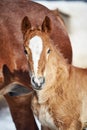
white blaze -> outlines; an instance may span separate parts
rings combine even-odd
[[[39,36],[35,36],[30,40],[29,47],[30,48],[32,53],[33,63],[34,67],[33,65],[34,69],[35,76],[36,74],[37,76],[38,65],[38,61],[39,61],[42,50],[43,46],[42,48],[42,40]]]

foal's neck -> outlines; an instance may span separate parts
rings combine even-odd
[[[51,84],[46,84],[43,88],[42,90],[36,91],[37,99],[38,99],[38,103],[43,103],[47,101],[51,98],[54,97],[56,91],[58,91],[59,94],[61,90],[59,89],[63,89],[62,88],[67,81],[69,76],[69,70],[70,66],[65,59],[63,59],[61,60],[62,57],[58,57],[61,59],[59,59],[57,64],[56,67],[56,71],[53,73],[55,73],[55,77],[53,83]]]

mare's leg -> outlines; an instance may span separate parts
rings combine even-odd
[[[9,95],[5,95],[5,97],[9,105],[13,120],[15,124],[17,130],[38,130],[37,126],[35,122],[31,108],[31,94],[27,94],[23,96],[10,97]]]

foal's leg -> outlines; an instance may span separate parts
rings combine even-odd
[[[15,124],[17,130],[39,130],[37,127],[36,123],[35,122],[31,108],[31,94],[26,94],[28,95],[21,96],[11,97],[8,95],[5,96],[6,99],[9,105],[13,120]]]

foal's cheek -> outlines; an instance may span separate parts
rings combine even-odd
[[[46,64],[45,69],[45,79],[47,84],[52,84],[56,79],[56,72],[55,65],[51,64],[53,65]]]
[[[51,70],[50,69],[46,67],[44,75],[46,76],[44,76],[47,83],[50,82],[51,78],[52,78],[51,75]]]

